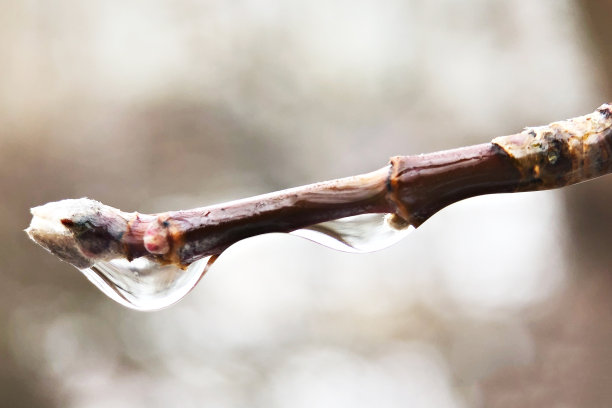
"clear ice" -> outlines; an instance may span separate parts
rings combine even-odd
[[[184,267],[169,264],[165,265],[157,262],[153,256],[149,257],[144,256],[130,261],[124,258],[116,258],[97,262],[91,267],[77,267],[90,281],[109,297],[126,307],[143,311],[157,310],[174,304],[191,291],[217,258],[218,256],[206,257]],[[292,235],[300,236],[333,249],[349,252],[370,252],[385,248],[397,242],[407,235],[414,227],[398,223],[393,214],[364,214],[321,223],[291,232]],[[72,232],[59,222],[56,207],[73,211],[89,204],[88,200],[81,199],[54,203],[32,209],[34,217],[31,226],[27,231],[34,240],[73,265],[88,265],[88,258],[78,250],[68,251],[77,245]]]
[[[391,221],[393,214],[366,214],[343,218],[318,224],[290,233],[305,238],[330,248],[342,251],[362,253],[375,251],[386,248],[398,242],[412,231],[415,227],[408,225],[403,228],[397,228]]]
[[[145,257],[141,257],[130,261],[123,258],[97,263],[90,268],[80,269],[83,274],[97,287],[110,298],[127,307],[143,311],[150,311],[165,308],[177,302],[193,289],[210,265],[209,261],[211,257],[207,257],[194,262],[184,269],[174,265],[162,265]]]

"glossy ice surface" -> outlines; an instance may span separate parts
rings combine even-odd
[[[340,219],[318,224],[292,232],[292,234],[303,237],[333,249],[348,252],[370,252],[386,248],[398,242],[415,228],[409,225],[403,228],[398,228],[391,223],[391,214],[365,214]]]
[[[207,269],[209,257],[194,262],[187,267],[183,269],[174,265],[161,265],[142,256],[130,262],[125,259],[115,259],[105,262],[98,262],[89,268],[81,269],[84,275],[105,294],[122,305],[136,310],[149,311],[160,309],[171,305],[183,298],[195,286]]]
[[[150,258],[142,257],[130,262],[122,258],[97,263],[89,268],[80,269],[88,279],[110,298],[129,308],[144,311],[152,311],[172,305],[184,297],[195,286],[212,263],[211,257],[206,257],[191,264],[183,269],[174,265],[161,265]],[[349,252],[370,252],[385,248],[399,241],[415,228],[411,226],[399,229],[389,222],[390,216],[386,214],[368,214],[344,218],[315,225],[291,233],[303,237],[333,249]]]

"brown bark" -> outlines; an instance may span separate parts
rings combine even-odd
[[[604,105],[592,114],[536,128],[529,128],[518,134],[496,138],[490,143],[416,156],[400,156],[392,158],[389,166],[367,174],[303,186],[251,198],[197,209],[149,215],[129,214],[88,199],[61,201],[32,209],[34,219],[28,232],[33,239],[61,258],[80,268],[89,266],[98,261],[122,257],[129,259],[146,256],[159,262],[185,266],[202,257],[219,254],[235,242],[255,235],[272,232],[289,232],[312,225],[345,217],[371,213],[390,213],[395,215],[392,227],[418,226],[445,206],[476,195],[557,188],[603,175],[612,171],[612,107]]]

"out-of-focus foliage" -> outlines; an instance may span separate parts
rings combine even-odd
[[[29,222],[28,207],[63,198],[88,196],[128,211],[147,212],[198,206],[306,183],[369,171],[383,166],[390,155],[417,153],[487,141],[495,136],[589,112],[606,100],[599,57],[581,8],[569,0],[435,1],[193,1],[0,1],[0,220],[0,328],[0,394],[6,406],[71,407],[283,407],[416,407],[609,405],[612,397],[604,381],[612,371],[607,355],[612,326],[604,300],[610,287],[609,266],[598,258],[605,250],[582,251],[575,243],[608,214],[589,211],[587,202],[566,208],[561,192],[481,197],[447,208],[394,248],[362,256],[334,252],[293,236],[271,235],[247,240],[229,249],[190,296],[175,306],[154,314],[126,310],[103,296],[76,271],[29,242],[22,230]],[[591,198],[611,184],[606,179],[590,184]],[[572,204],[584,187],[567,189]]]

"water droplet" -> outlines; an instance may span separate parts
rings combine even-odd
[[[219,256],[218,255],[201,259],[183,268],[173,265],[163,265],[148,257],[142,257],[129,261],[123,258],[119,258],[108,261],[98,262],[91,267],[80,270],[91,282],[110,298],[127,307],[143,311],[150,311],[165,308],[177,302],[191,291]],[[415,228],[394,214],[364,214],[313,225],[290,233],[308,239],[333,249],[348,252],[370,252],[385,248],[397,242]]]
[[[290,234],[297,235],[333,249],[348,252],[371,252],[388,247],[398,242],[412,231],[414,227],[393,214],[364,214],[321,223],[294,231]]]
[[[80,270],[86,277],[105,294],[122,305],[136,310],[147,311],[157,310],[172,305],[189,293],[207,271],[218,256],[204,258],[194,262],[184,269],[174,265],[162,265],[145,257],[138,258],[131,261],[124,259],[115,259],[108,261],[95,263],[92,267]]]

